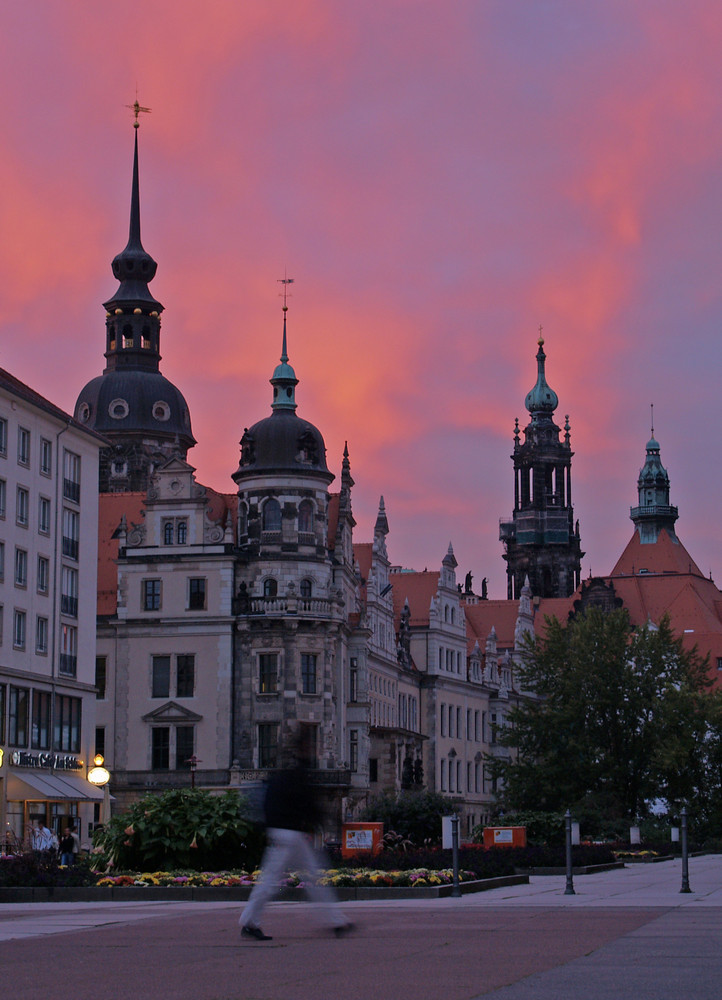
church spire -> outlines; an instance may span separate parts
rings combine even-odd
[[[652,409],[652,435],[646,446],[646,456],[644,465],[640,471],[637,484],[638,492],[638,506],[630,509],[630,516],[633,521],[643,543],[655,543],[664,528],[675,539],[674,525],[678,517],[678,509],[669,503],[670,485],[668,473],[661,463],[659,442],[654,438],[653,415]]]
[[[156,275],[157,263],[144,249],[141,240],[138,140],[138,125],[136,113],[128,245],[112,260],[112,272],[120,284],[112,298],[105,302],[107,337],[106,346],[107,372],[118,368],[158,370],[160,359],[160,315],[164,307],[150,292],[148,284]]]

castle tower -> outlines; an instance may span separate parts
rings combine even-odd
[[[184,458],[194,444],[188,407],[182,393],[160,373],[160,316],[164,306],[154,298],[148,287],[157,270],[157,263],[144,249],[141,241],[138,160],[138,128],[137,113],[140,109],[136,101],[135,140],[128,244],[112,261],[112,271],[120,286],[106,304],[106,366],[102,374],[91,380],[80,392],[73,413],[80,422],[109,439],[112,445],[100,451],[100,492],[145,491],[154,469],[174,455]]]
[[[568,415],[565,419],[564,438],[560,440],[561,429],[554,423],[553,415],[558,405],[558,397],[546,382],[544,342],[540,336],[537,355],[537,381],[526,397],[525,405],[531,417],[521,442],[518,418],[514,430],[514,511],[511,519],[500,522],[500,538],[505,548],[504,558],[507,564],[507,598],[519,599],[527,576],[534,597],[567,597],[579,585],[582,555],[578,523],[575,527],[571,495],[571,464],[570,427]]]

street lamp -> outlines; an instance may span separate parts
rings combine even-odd
[[[110,821],[111,815],[109,785],[110,773],[104,766],[104,757],[100,754],[96,754],[93,760],[94,766],[88,773],[88,781],[94,785],[99,787],[103,787],[103,800],[101,811],[100,822],[104,827]]]
[[[191,788],[195,790],[195,773],[197,765],[202,762],[194,753],[190,758],[185,761],[189,766],[191,774]]]

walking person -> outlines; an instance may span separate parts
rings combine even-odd
[[[243,937],[261,941],[272,940],[271,936],[264,933],[259,924],[261,913],[267,902],[277,893],[283,873],[293,866],[308,872],[309,880],[306,884],[306,890],[322,915],[322,922],[339,937],[354,929],[340,908],[330,887],[317,885],[315,880],[319,865],[307,836],[314,828],[320,818],[320,811],[314,789],[309,779],[306,755],[302,743],[298,742],[287,754],[287,766],[272,773],[267,785],[265,801],[265,814],[268,842],[261,864],[261,879],[254,887],[239,920]]]

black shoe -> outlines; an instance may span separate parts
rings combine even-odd
[[[241,936],[246,937],[261,941],[273,940],[271,936],[265,934],[260,927],[248,925],[244,925],[241,930]]]
[[[351,933],[356,929],[355,924],[351,922],[347,922],[347,923],[334,927],[333,930],[334,935],[338,938],[344,937]]]

